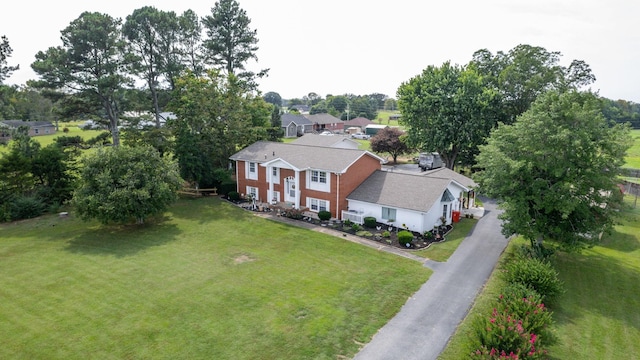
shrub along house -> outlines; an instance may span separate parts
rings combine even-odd
[[[370,175],[381,168],[384,159],[370,152],[363,150],[281,143],[261,141],[253,144],[231,156],[230,160],[235,161],[235,166],[238,194],[249,194],[260,202],[271,203],[282,203],[287,207],[314,212],[326,210],[331,212],[332,217],[337,218],[347,207],[346,197]]]
[[[439,225],[448,225],[459,219],[463,199],[465,194],[470,189],[455,180],[447,177],[426,176],[422,174],[386,171],[381,170],[374,173],[351,193],[347,195],[348,207],[341,215],[342,219],[348,219],[354,222],[362,224],[365,217],[375,217],[378,222],[387,224],[421,233],[430,230]]]

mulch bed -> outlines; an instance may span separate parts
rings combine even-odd
[[[378,223],[375,228],[366,228],[361,226],[359,231],[354,231],[350,225],[346,225],[340,221],[327,221],[323,222],[315,218],[306,217],[301,213],[294,210],[290,212],[284,212],[283,215],[302,222],[306,222],[327,227],[348,234],[361,237],[388,245],[403,249],[412,249],[417,250],[426,248],[433,243],[444,241],[448,232],[453,228],[450,224],[432,233],[434,235],[428,238],[421,234],[412,231],[414,239],[408,247],[399,243],[397,234],[403,228],[390,227],[386,224]],[[251,202],[241,200],[233,201],[222,196],[227,200],[247,210],[254,211],[259,211],[258,207],[254,208]],[[388,233],[388,237],[385,237],[386,233]]]

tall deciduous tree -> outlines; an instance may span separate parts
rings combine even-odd
[[[245,66],[249,60],[258,60],[256,53],[258,49],[257,30],[249,28],[251,21],[246,12],[236,0],[219,0],[211,10],[211,14],[202,19],[206,32],[207,38],[204,42],[208,57],[214,66],[225,70],[227,74],[233,74],[246,81],[249,86],[255,87],[254,81],[256,77],[265,76],[268,70],[263,70],[257,74],[246,70]]]
[[[10,76],[12,72],[19,69],[19,65],[13,66],[9,66],[7,60],[12,54],[13,50],[10,45],[7,37],[4,34],[0,39],[0,84],[2,84],[4,80]]]
[[[497,121],[493,106],[497,100],[497,94],[491,89],[484,86],[483,79],[474,69],[450,64],[446,62],[441,67],[429,66],[419,75],[402,84],[397,91],[398,106],[402,114],[401,123],[406,126],[408,146],[428,152],[439,152],[449,169],[453,169],[459,155],[471,151],[481,144]]]
[[[134,220],[142,224],[147,217],[161,213],[172,203],[177,199],[177,191],[181,188],[182,184],[177,165],[166,157],[161,157],[157,151],[151,147],[119,148],[101,148],[95,153],[88,155],[84,162],[80,180],[80,185],[73,197],[73,202],[78,213],[83,219],[96,219],[105,224],[112,223],[126,223]]]
[[[410,150],[403,138],[404,132],[397,128],[386,127],[388,128],[381,129],[376,135],[371,138],[370,143],[371,148],[374,152],[381,153],[387,153],[391,155],[395,164],[398,156],[408,153]]]
[[[263,99],[267,102],[272,104],[278,107],[278,108],[282,107],[282,99],[280,95],[276,92],[269,91],[271,92],[268,92],[263,95]]]
[[[123,52],[124,44],[120,30],[121,21],[106,14],[94,12],[84,12],[67,27],[61,31],[62,46],[49,48],[46,52],[39,51],[36,55],[36,61],[30,66],[41,77],[40,81],[33,82],[32,85],[45,88],[69,90],[91,96],[91,100],[101,105],[105,116],[109,119],[114,147],[119,145],[118,115],[119,111],[119,97],[123,87],[130,84],[130,79],[123,73],[124,63]]]
[[[216,186],[225,180],[222,176],[228,165],[230,155],[256,141],[267,139],[267,130],[270,126],[271,106],[260,97],[254,95],[246,89],[234,75],[224,76],[213,70],[205,77],[198,77],[190,73],[178,80],[170,108],[178,117],[168,123],[175,136],[175,148],[173,152],[179,162],[181,174],[186,180],[196,182],[202,187]]]
[[[555,89],[560,90],[578,89],[592,83],[595,79],[589,66],[582,61],[573,60],[568,68],[560,65],[561,52],[551,52],[541,47],[521,44],[515,47],[506,53],[499,51],[495,55],[486,49],[476,51],[470,64],[474,68],[487,79],[487,84],[494,87],[502,96],[501,122],[512,123],[516,117],[526,111],[538,96],[549,90]]]
[[[504,212],[501,216],[504,235],[521,234],[535,246],[542,244],[543,239],[552,239],[571,246],[584,242],[597,241],[598,234],[611,226],[621,197],[616,184],[626,151],[630,145],[629,128],[622,125],[613,126],[605,121],[601,111],[602,105],[599,99],[592,93],[550,91],[542,96],[511,125],[501,124],[491,135],[478,156],[478,165],[482,170],[476,174],[480,192],[499,200]]]

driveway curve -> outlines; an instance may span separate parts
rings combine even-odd
[[[482,198],[486,212],[447,262],[442,263],[428,260],[424,264],[435,271],[425,284],[409,299],[396,316],[380,329],[368,344],[355,356],[353,360],[365,360],[418,359],[423,360],[436,359],[443,350],[459,324],[467,314],[480,290],[488,279],[509,240],[501,233],[501,223],[498,217],[499,212],[495,201]]]

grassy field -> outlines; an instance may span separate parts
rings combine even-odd
[[[626,166],[631,168],[640,169],[640,129],[636,129],[631,132],[633,139],[634,137],[634,142],[632,146],[629,150],[627,154],[626,161]]]
[[[60,130],[53,134],[37,136],[34,136],[33,139],[37,141],[44,147],[55,142],[55,138],[62,136],[81,136],[85,140],[93,138],[107,130],[83,130],[79,128],[77,123],[60,123],[59,126]],[[4,146],[0,146],[0,154],[7,151],[8,147],[3,145]],[[61,130],[66,126],[69,130],[66,134]]]
[[[633,199],[627,197],[626,201],[627,209],[621,213],[620,222],[613,233],[604,237],[601,244],[578,253],[558,252],[555,261],[555,265],[565,286],[566,292],[550,306],[556,323],[553,328],[557,341],[549,350],[551,359],[619,359],[636,358],[640,351],[640,275],[640,208],[632,208]],[[439,358],[443,360],[467,358],[470,351],[471,319],[480,314],[489,314],[494,300],[499,294],[501,280],[497,275],[500,271],[495,271],[467,318],[460,326],[444,353]],[[512,250],[515,243],[521,243],[521,240],[514,240],[509,246],[507,252]]]
[[[49,216],[0,226],[0,358],[7,359],[160,359],[331,359],[353,356],[426,280],[431,272],[419,263],[326,235],[262,219],[213,197],[193,200],[181,199],[163,218],[144,226],[106,226],[78,221],[72,214],[67,218]]]

